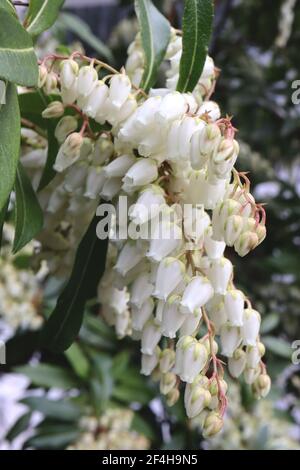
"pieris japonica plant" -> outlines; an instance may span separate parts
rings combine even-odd
[[[212,1],[199,2],[199,11],[194,11],[193,2],[186,1],[182,32],[173,29],[149,0],[135,2],[141,30],[129,48],[127,62],[121,70],[77,51],[69,55],[50,54],[40,60],[37,86],[41,115],[39,120],[30,120],[30,106],[22,121],[21,163],[30,177],[44,218],[43,228],[33,234],[41,244],[35,261],[47,260],[49,273],[62,276],[71,275],[70,280],[58,301],[57,306],[45,327],[45,340],[58,349],[67,348],[77,334],[84,302],[94,294],[96,288],[102,315],[121,339],[127,335],[140,342],[141,358],[141,373],[159,381],[160,391],[169,406],[175,405],[182,392],[187,415],[201,422],[204,436],[209,437],[221,431],[227,403],[226,393],[225,366],[233,377],[243,376],[257,398],[265,397],[270,390],[270,380],[262,360],[265,350],[259,336],[260,316],[244,293],[235,287],[233,266],[225,247],[230,247],[243,257],[258,246],[266,236],[264,207],[251,196],[249,176],[234,168],[240,151],[231,117],[222,115],[218,104],[211,99],[219,72],[207,51],[212,21]],[[97,216],[103,215],[99,200],[109,202],[114,210],[107,224],[110,240],[104,242]],[[162,62],[165,81],[163,88],[154,88],[156,72]],[[21,89],[20,102],[25,107],[33,95]],[[206,15],[206,28],[199,39],[197,29],[202,25]],[[122,211],[121,198],[126,198],[129,208]],[[126,226],[126,237],[120,236],[120,230]],[[206,4],[205,12],[200,6]]]

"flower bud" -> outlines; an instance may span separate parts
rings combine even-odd
[[[223,425],[223,420],[221,416],[216,412],[212,412],[208,414],[204,423],[203,430],[203,436],[205,439],[209,437],[211,437],[215,435],[222,429]]]
[[[78,122],[76,118],[72,116],[65,116],[60,119],[60,120],[57,125],[55,131],[55,136],[59,143],[63,143],[68,135],[76,130],[78,126]]]
[[[110,178],[115,177],[123,177],[124,175],[135,162],[136,160],[134,156],[132,155],[123,155],[118,157],[113,160],[107,165],[104,168],[104,172],[106,176],[106,177]]]
[[[180,336],[184,336],[193,335],[198,328],[200,320],[202,316],[202,312],[201,309],[196,310],[193,314],[191,314],[185,315],[185,318],[183,323],[180,329]]]
[[[84,195],[86,198],[94,200],[99,196],[101,190],[102,190],[105,180],[105,176],[103,171],[101,167],[97,167],[91,166],[88,169],[86,184]]]
[[[82,108],[83,112],[89,116],[95,118],[99,116],[99,112],[101,112],[104,106],[105,109],[105,105],[108,95],[108,88],[106,84],[102,80],[98,80],[93,89],[86,100]]]
[[[257,345],[253,346],[247,346],[246,354],[247,366],[247,367],[251,368],[256,369],[259,364],[261,359],[260,350],[259,346]]]
[[[234,245],[234,247],[237,253],[242,257],[246,255],[258,245],[259,241],[258,242],[258,237],[256,233],[248,231],[246,231],[241,234],[236,241]]]
[[[123,276],[127,276],[125,275],[142,260],[144,255],[143,252],[136,243],[131,242],[133,241],[128,241],[123,247],[119,254],[116,265],[115,266],[115,270]]]
[[[174,366],[175,362],[175,351],[169,348],[165,348],[162,352],[160,357],[159,366],[161,373],[165,374],[171,370]]]
[[[130,301],[131,305],[136,306],[134,307],[140,308],[145,301],[150,297],[153,291],[154,287],[151,281],[150,277],[150,273],[144,272],[139,275],[134,281],[131,287],[131,292]]]
[[[175,386],[177,381],[177,378],[175,374],[171,372],[167,372],[167,373],[162,375],[160,382],[160,391],[163,395],[167,395]]]
[[[259,377],[260,373],[260,367],[255,368],[251,368],[247,367],[246,368],[244,372],[244,378],[246,383],[250,385],[254,383],[257,378]]]
[[[68,89],[72,87],[76,81],[79,69],[77,62],[71,59],[68,59],[61,62],[60,67],[61,86]]]
[[[178,401],[180,397],[180,393],[178,389],[179,388],[173,388],[166,396],[166,401],[168,406],[170,407],[174,405]]]
[[[42,116],[44,119],[48,119],[61,117],[64,113],[64,105],[59,101],[54,101],[50,103],[49,104],[46,109],[42,112]]]
[[[78,160],[80,156],[80,150],[83,142],[83,138],[81,134],[75,132],[70,134],[60,148],[55,162],[54,168],[57,172],[61,172],[70,166]]]
[[[258,224],[256,228],[256,232],[258,239],[258,244],[262,243],[266,236],[266,229],[265,225],[261,224]]]
[[[39,71],[38,84],[38,88],[42,88],[45,85],[48,73],[47,67],[45,65],[41,64],[40,66],[39,64]]]
[[[255,381],[252,386],[253,391],[257,399],[258,398],[265,398],[268,394],[270,390],[271,386],[271,381],[270,377],[266,374],[261,374]]]
[[[130,80],[128,76],[124,74],[114,74],[110,81],[109,94],[109,100],[113,106],[119,109],[123,106],[129,96],[131,89],[131,84]]]
[[[97,140],[95,144],[94,151],[92,157],[92,164],[95,165],[101,165],[103,164],[113,156],[114,150],[114,146],[111,140],[105,136],[100,136]]]
[[[149,298],[145,300],[145,301],[140,308],[134,306],[133,305],[131,309],[132,317],[132,327],[137,331],[142,331],[142,330],[144,326],[151,316],[152,313],[154,308],[154,302],[153,300],[150,296]]]
[[[141,158],[135,163],[134,163],[124,176],[123,181],[124,183],[123,187],[125,191],[134,190],[138,188],[153,182],[155,180],[156,180],[158,175],[157,162],[149,158]]]
[[[224,300],[226,315],[230,325],[233,326],[242,326],[243,324],[244,304],[245,300],[244,299],[244,294],[240,291],[236,289],[231,289],[226,292]]]
[[[44,91],[46,95],[50,95],[55,93],[57,90],[57,77],[55,73],[53,72],[48,72],[44,86]]]
[[[185,394],[184,399],[187,416],[191,419],[197,416],[202,412],[204,408],[208,407],[211,401],[211,396],[210,392],[206,389],[197,384],[193,383],[191,384],[187,384],[185,390]]]
[[[214,292],[211,284],[206,277],[200,275],[193,277],[187,285],[184,291],[181,302],[181,311],[184,313],[188,313],[193,314],[209,301],[212,297]]]
[[[242,232],[243,228],[244,221],[242,216],[238,215],[232,215],[228,217],[229,218],[225,221],[224,232],[224,237],[225,241],[228,246],[233,246],[236,241]]]

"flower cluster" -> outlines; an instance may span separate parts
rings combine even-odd
[[[54,165],[57,175],[39,196],[47,215],[45,228],[40,238],[43,256],[47,248],[56,253],[57,266],[63,261],[70,267],[76,246],[96,208],[99,199],[111,201],[117,209],[122,195],[130,202],[130,210],[112,223],[106,271],[98,288],[103,317],[114,326],[119,337],[131,335],[133,339],[141,341],[142,373],[159,380],[161,393],[166,396],[167,404],[172,405],[179,399],[181,383],[185,384],[184,400],[188,417],[201,419],[204,436],[212,436],[222,428],[227,399],[223,363],[218,356],[218,351],[227,358],[229,371],[235,378],[242,374],[258,398],[266,396],[270,388],[270,380],[262,360],[264,349],[259,337],[260,316],[243,293],[234,286],[232,262],[224,256],[225,245],[232,246],[242,257],[262,242],[265,236],[265,213],[262,205],[254,201],[247,176],[234,168],[239,151],[231,118],[222,116],[218,104],[209,99],[214,87],[216,72],[212,59],[208,57],[201,77],[193,93],[174,92],[181,53],[181,38],[173,32],[166,58],[170,62],[165,88],[150,90],[149,96],[137,87],[144,66],[138,37],[130,47],[126,71],[118,72],[100,61],[75,53],[69,58],[49,55],[40,65],[40,85],[46,93],[59,95],[43,112],[43,118],[59,119],[55,132],[60,148]],[[125,223],[128,228],[128,239],[117,236]],[[105,69],[110,74],[102,76]]]
[[[18,329],[36,329],[41,326],[43,319],[38,311],[42,301],[41,290],[37,276],[31,270],[19,269],[14,265],[14,258],[11,254],[10,250],[13,237],[13,227],[5,224],[4,229],[3,237],[6,244],[2,247],[2,251],[0,261],[0,319],[8,329],[7,334],[10,335],[14,331]],[[22,250],[22,256],[30,256],[33,252],[31,245]]]
[[[85,417],[81,419],[80,425],[82,433],[79,439],[73,444],[68,447],[69,450],[143,450],[148,449],[150,444],[146,437],[131,429],[134,413],[129,409],[110,408],[100,418],[92,417]]]

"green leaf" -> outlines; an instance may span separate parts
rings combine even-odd
[[[34,51],[31,37],[22,26],[17,19],[4,9],[0,9],[0,22],[1,26],[0,31],[0,77],[23,86],[37,86],[38,82],[38,65],[36,56]]]
[[[61,29],[69,31],[73,33],[92,48],[101,56],[105,57],[107,59],[111,62],[114,60],[112,54],[110,50],[98,37],[94,35],[90,27],[82,20],[77,16],[70,13],[61,13],[58,21],[58,25]]]
[[[25,365],[14,369],[17,373],[25,374],[31,381],[35,385],[44,387],[48,388],[55,387],[63,389],[67,389],[77,387],[78,383],[72,375],[67,371],[59,367],[48,364],[38,364],[34,366]]]
[[[40,231],[43,225],[43,214],[35,193],[31,185],[30,181],[21,164],[19,163],[17,171],[17,175],[15,185],[16,198],[15,215],[15,234],[13,246],[13,252],[16,253],[35,237]]]
[[[87,378],[89,374],[90,366],[88,361],[86,357],[78,344],[79,343],[74,343],[70,346],[71,347],[64,352],[75,373],[81,378]]]
[[[38,350],[39,336],[39,331],[25,330],[20,332],[16,332],[6,343],[6,354],[7,362],[6,366],[2,366],[0,370],[8,370],[13,367],[28,363],[33,354]]]
[[[146,92],[155,83],[157,72],[159,67],[165,56],[170,37],[170,25],[166,18],[160,13],[150,0],[135,0],[135,8],[140,27],[142,44],[145,56],[145,70],[142,79],[141,86]]]
[[[96,234],[96,227],[98,223],[98,217],[95,215],[78,248],[72,272],[68,283],[59,297],[55,308],[45,326],[43,332],[44,344],[51,349],[58,351],[66,350],[72,343],[78,334],[82,323],[86,301],[96,295],[97,287],[105,268],[105,264],[108,240],[99,240]]]
[[[39,396],[30,396],[32,397],[27,397],[21,400],[21,402],[29,407],[33,411],[38,411],[48,418],[55,419],[59,421],[76,421],[80,418],[81,414],[81,409],[69,401],[61,400],[57,401],[53,400],[50,400],[45,397]]]
[[[280,317],[278,313],[273,313],[266,315],[262,320],[261,326],[260,330],[261,334],[265,334],[270,332],[275,329],[278,325],[280,321]]]
[[[17,17],[17,14],[14,6],[11,2],[10,0],[1,0],[0,7],[0,9],[2,9],[12,14],[16,17]]]
[[[6,94],[6,104],[1,106],[0,107],[0,172],[1,176],[0,193],[0,211],[7,202],[9,196],[14,184],[19,156],[20,144],[20,115],[18,102],[16,88],[13,84],[8,84]],[[0,54],[0,70],[1,68],[1,52]]]
[[[55,426],[55,430],[51,429],[53,432],[38,434],[28,439],[24,445],[24,447],[28,448],[40,449],[38,450],[46,449],[57,450],[64,449],[70,444],[76,440],[80,434],[79,430],[74,430],[72,426]]]
[[[47,128],[47,134],[48,146],[46,163],[44,167],[39,185],[38,190],[39,191],[46,187],[52,180],[56,176],[56,172],[53,167],[58,153],[59,147],[58,141],[55,136],[55,127],[56,127],[53,123],[49,121]]]
[[[213,0],[185,0],[183,20],[183,35],[182,40],[183,46],[180,64],[180,69],[179,78],[177,86],[177,90],[181,92],[192,92],[196,85],[201,75],[206,58],[210,39],[212,31],[213,13]]]
[[[290,359],[293,351],[290,344],[286,341],[280,338],[278,338],[270,336],[264,336],[263,338],[263,342],[265,345],[267,350],[268,352],[268,350],[281,357]]]
[[[42,118],[42,113],[47,106],[50,101],[48,97],[44,97],[40,90],[37,92],[28,92],[22,93],[18,95],[20,110],[22,117],[27,119],[34,124],[42,129],[47,129],[48,124],[52,120]]]
[[[58,16],[60,9],[64,3],[65,0],[30,0],[29,6],[27,14],[25,21],[26,29],[32,36],[36,36],[40,34],[44,31],[50,28],[55,22]]]
[[[5,438],[7,440],[11,442],[23,432],[28,429],[31,418],[32,413],[31,412],[27,412],[20,417],[11,428],[7,434]]]

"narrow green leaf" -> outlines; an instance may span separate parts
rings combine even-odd
[[[20,417],[11,428],[7,434],[5,438],[7,440],[10,442],[14,440],[17,437],[23,432],[28,429],[31,418],[32,413],[31,412],[27,412]]]
[[[52,418],[61,421],[74,421],[78,420],[81,415],[81,409],[69,401],[61,400],[57,401],[48,399],[42,396],[30,396],[32,397],[27,397],[21,400],[21,402],[29,407],[33,411],[38,411],[48,418]]]
[[[40,450],[46,449],[57,450],[61,450],[66,448],[70,444],[76,440],[80,434],[79,430],[75,430],[70,426],[66,428],[65,425],[62,430],[58,425],[55,433],[43,434],[39,434],[28,439],[24,445],[24,447],[28,448],[32,448]]]
[[[1,176],[0,193],[0,210],[3,208],[7,201],[14,184],[19,156],[20,144],[20,114],[16,89],[15,85],[8,83],[6,93],[6,104],[0,105],[0,172]],[[0,54],[0,70],[1,68],[1,52]]]
[[[19,163],[17,171],[17,175],[15,185],[16,198],[15,215],[15,234],[13,246],[13,252],[15,253],[21,249],[39,233],[43,225],[43,213],[29,179],[21,164]]]
[[[157,72],[160,65],[164,58],[170,37],[170,25],[166,18],[160,13],[150,0],[135,0],[135,8],[140,27],[142,43],[145,56],[145,70],[142,79],[141,86],[146,92],[155,83]]]
[[[279,325],[280,321],[280,315],[277,313],[271,313],[267,315],[262,319],[262,321],[260,330],[261,334],[263,334],[269,333],[273,330]]]
[[[185,0],[183,20],[183,35],[182,39],[183,45],[182,55],[180,63],[180,72],[177,86],[177,90],[181,92],[192,92],[196,85],[201,75],[206,58],[210,39],[212,31],[213,13],[213,0]]]
[[[89,374],[90,368],[89,362],[83,352],[78,343],[74,343],[70,346],[71,347],[64,352],[75,373],[81,378],[87,378]]]
[[[267,351],[271,351],[275,354],[284,358],[290,359],[293,352],[293,351],[290,344],[286,341],[280,338],[278,338],[270,336],[264,336],[263,339],[263,343],[265,344]]]
[[[0,9],[0,22],[1,26],[0,31],[0,77],[9,81],[25,86],[37,86],[38,82],[38,67],[37,58],[34,51],[31,37],[22,26],[17,19],[4,9]]]
[[[27,365],[18,367],[17,366],[14,370],[18,373],[24,374],[29,378],[34,385],[40,386],[48,388],[55,387],[63,389],[76,388],[78,384],[74,377],[70,373],[64,369],[59,367],[48,364],[38,364],[34,366]]]
[[[55,22],[58,16],[60,9],[64,3],[65,0],[30,0],[29,6],[27,14],[25,21],[26,29],[32,36],[36,36],[40,34],[44,31],[50,28]]]
[[[97,52],[101,56],[105,57],[107,59],[111,62],[113,61],[113,56],[110,50],[98,37],[94,35],[89,25],[82,20],[77,16],[70,13],[61,13],[58,20],[58,26],[62,29],[69,31],[73,33]]]
[[[85,305],[86,301],[96,295],[97,286],[105,268],[105,264],[108,240],[99,240],[96,234],[96,227],[98,223],[98,217],[94,217],[78,248],[71,276],[65,288],[59,297],[55,308],[45,326],[43,332],[43,341],[45,345],[51,349],[58,351],[66,350],[72,343],[78,334],[82,323]]]

